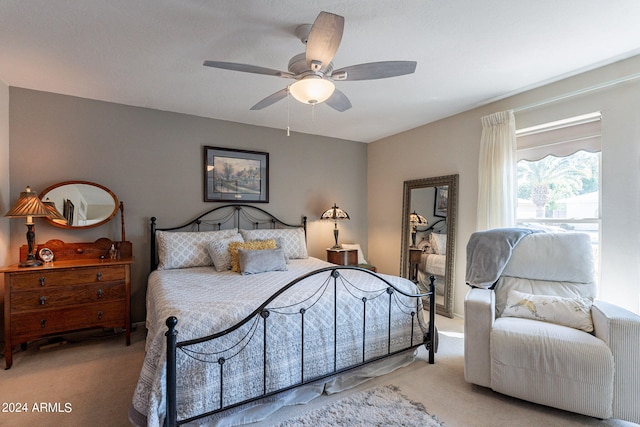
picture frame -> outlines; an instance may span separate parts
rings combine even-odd
[[[208,146],[204,146],[204,202],[238,202],[269,203],[269,153]]]
[[[39,255],[40,259],[46,263],[52,262],[54,258],[54,254],[52,250],[48,248],[43,248],[39,250]]]
[[[434,216],[438,217],[447,218],[448,201],[448,186],[436,186],[436,192],[434,200]]]
[[[67,221],[68,226],[69,225],[73,225],[74,223],[74,215],[75,207],[73,203],[70,199],[64,199],[63,206],[63,215]]]

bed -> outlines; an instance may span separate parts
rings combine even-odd
[[[416,246],[423,251],[418,265],[417,280],[420,291],[428,291],[431,281],[431,277],[435,277],[436,287],[436,303],[444,304],[446,265],[447,236],[446,231],[446,223],[439,221],[439,223],[444,223],[444,226],[437,229],[431,230],[426,234]]]
[[[151,267],[147,289],[146,354],[129,413],[132,424],[149,426],[200,425],[216,426],[240,424],[259,420],[286,404],[305,402],[320,394],[339,391],[412,362],[417,348],[424,344],[429,352],[429,363],[434,363],[436,333],[432,297],[428,319],[423,315],[422,298],[433,294],[420,292],[412,282],[398,277],[379,274],[358,267],[337,266],[309,256],[306,251],[306,218],[299,224],[288,224],[256,206],[236,204],[217,207],[182,226],[169,229],[157,228],[153,217],[151,225]]]

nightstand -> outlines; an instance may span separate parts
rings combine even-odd
[[[416,282],[418,279],[418,268],[421,261],[422,250],[417,248],[409,248],[409,280]]]
[[[126,345],[130,345],[130,268],[134,261],[130,251],[130,243],[122,244],[121,258],[111,259],[106,255],[113,241],[106,239],[100,239],[93,243],[67,243],[57,240],[47,242],[45,246],[53,251],[54,260],[37,267],[20,267],[16,264],[0,270],[5,276],[4,310],[5,326],[5,352],[6,370],[13,364],[12,352],[14,346],[44,337],[60,335],[66,332],[94,328],[124,328]]]
[[[356,249],[351,249],[331,248],[327,250],[327,261],[334,264],[341,265],[358,265],[358,253]]]

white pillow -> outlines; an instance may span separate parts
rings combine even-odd
[[[358,256],[358,264],[368,264],[365,258],[364,257],[360,244],[344,244],[343,242],[342,247],[343,249],[352,250],[354,249],[357,250]]]
[[[159,262],[157,269],[161,270],[205,266],[212,266],[212,260],[206,248],[208,243],[212,241],[233,236],[239,232],[236,228],[227,230],[200,232],[179,232],[157,231],[156,236],[158,248]]]
[[[430,238],[435,254],[442,255],[446,255],[447,234],[431,233],[431,238]]]
[[[587,298],[568,298],[556,296],[528,294],[514,290],[510,290],[507,299],[507,303],[502,315],[506,317],[517,317],[543,321],[570,327],[588,332],[592,332],[594,328],[591,315],[591,308],[594,300]]]
[[[245,241],[258,240],[275,239],[281,246],[284,251],[285,257],[291,259],[295,259],[308,258],[308,254],[306,245],[306,241],[303,228],[290,228],[288,229],[269,229],[239,230]]]
[[[421,253],[430,254],[435,254],[430,238],[428,239],[424,239],[424,238],[415,246],[423,252]]]
[[[234,242],[245,242],[241,234],[238,233],[231,237],[211,241],[207,245],[207,250],[213,262],[216,271],[220,272],[230,270],[232,266],[231,257],[229,250],[229,243]]]

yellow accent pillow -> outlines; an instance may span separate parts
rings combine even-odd
[[[231,256],[231,267],[232,271],[236,272],[240,272],[238,252],[239,249],[253,250],[274,249],[278,248],[275,239],[268,239],[266,240],[253,240],[242,242],[230,242],[228,248],[229,252]]]

